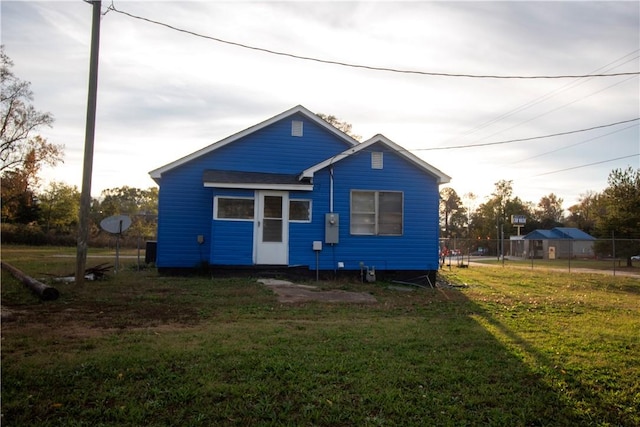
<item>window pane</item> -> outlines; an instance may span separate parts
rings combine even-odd
[[[378,234],[383,235],[402,235],[402,193],[398,192],[380,192],[378,206],[379,206],[378,227]]]
[[[282,242],[282,220],[276,219],[264,219],[263,224],[263,242]]]
[[[351,196],[351,206],[350,229],[352,234],[369,235],[402,235],[403,229],[403,192],[396,192],[352,191]]]
[[[250,220],[254,218],[254,199],[224,198],[217,198],[217,213],[216,217],[220,219],[245,219]]]
[[[378,230],[380,235],[402,235],[402,214],[381,214],[379,220],[379,225]]]
[[[310,201],[306,200],[290,200],[289,208],[290,212],[289,214],[290,220],[295,221],[310,221]]]
[[[363,234],[370,235],[375,234],[375,214],[352,214],[351,219],[351,234]]]
[[[398,192],[379,192],[379,207],[381,212],[401,212],[402,208],[402,193]]]
[[[371,213],[375,213],[375,192],[365,192],[354,191],[352,194],[352,211],[360,213],[366,212]]]
[[[278,196],[264,196],[264,218],[271,218],[282,219],[282,197]]]
[[[352,191],[351,196],[351,207],[350,230],[351,234],[364,235],[371,235],[375,234],[375,192],[356,191]]]

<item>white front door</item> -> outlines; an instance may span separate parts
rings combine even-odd
[[[254,258],[256,264],[275,265],[288,265],[288,237],[289,201],[287,192],[271,191],[257,191],[257,211],[256,220],[254,226]]]

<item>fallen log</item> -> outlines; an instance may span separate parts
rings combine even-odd
[[[3,261],[0,262],[1,268],[9,272],[14,277],[28,287],[32,291],[38,295],[42,300],[56,300],[59,296],[58,290],[43,283],[27,275],[20,270]]]

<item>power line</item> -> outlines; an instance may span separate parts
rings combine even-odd
[[[458,149],[488,146],[499,145],[511,143],[528,141],[572,134],[589,131],[597,129],[604,128],[640,120],[640,118],[633,118],[635,119],[626,120],[608,124],[596,126],[588,128],[557,133],[553,134],[532,137],[487,143],[471,144],[453,146],[416,149],[410,151],[430,151],[443,150]]]
[[[624,83],[634,78],[635,77],[630,77],[612,84],[597,91],[589,94],[577,99],[571,101],[537,115],[526,120],[522,121],[507,128],[484,137],[478,140],[484,140],[496,135],[533,121],[539,118],[555,112],[599,93]]]
[[[518,160],[510,163],[510,166],[526,161],[527,161],[547,155],[578,146],[616,133],[632,128],[636,126],[635,124],[619,129],[585,140],[553,150],[545,152],[529,157]]]
[[[582,165],[563,169],[547,172],[531,176],[531,178],[536,177],[562,172],[573,170],[577,169],[596,165],[624,159],[634,157],[640,157],[640,152],[635,154],[629,155],[611,159],[601,161]]]
[[[467,78],[496,79],[561,79],[595,77],[609,77],[633,75],[640,75],[640,72],[631,72],[609,73],[577,75],[536,75],[532,76],[512,75],[485,75],[433,72],[414,70],[408,70],[385,67],[381,67],[350,63],[294,54],[245,44],[205,35],[192,31],[176,27],[172,25],[133,14],[117,9],[112,2],[107,11],[113,11],[132,18],[168,28],[172,30],[209,40],[246,49],[257,51],[269,54],[307,61],[353,68],[377,71],[428,76]]]
[[[586,79],[581,79],[567,83],[561,87],[549,92],[530,101],[495,118],[478,125],[469,130],[459,135],[463,136],[472,134],[501,120],[526,110],[547,100],[563,92],[570,90],[591,80],[591,78]],[[607,64],[592,71],[594,73],[604,70],[606,72],[614,69],[639,58],[638,53],[640,49],[637,49]],[[613,66],[616,62],[621,61],[633,55],[637,55],[620,64]],[[511,127],[510,129],[516,126],[526,123],[526,121]],[[605,90],[615,86],[615,84],[604,89]],[[456,138],[447,139],[446,143]],[[534,119],[541,117],[537,115]],[[586,98],[584,97],[579,100]]]

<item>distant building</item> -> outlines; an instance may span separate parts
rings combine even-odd
[[[594,257],[593,243],[596,239],[590,235],[576,228],[561,227],[557,227],[550,230],[544,230],[540,229],[532,231],[523,237],[515,246],[523,249],[512,255],[530,258],[546,259],[571,258],[589,258]]]

